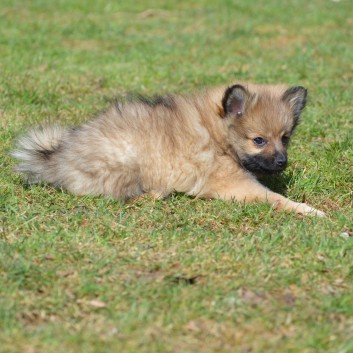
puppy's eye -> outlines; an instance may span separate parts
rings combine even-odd
[[[290,140],[289,136],[283,136],[282,139],[282,143],[283,145],[287,145],[289,142],[289,138]]]
[[[259,147],[261,147],[265,146],[267,142],[266,141],[266,140],[261,137],[257,137],[253,139],[254,144]]]

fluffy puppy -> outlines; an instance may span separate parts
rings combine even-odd
[[[297,203],[269,190],[257,181],[255,174],[271,174],[280,172],[287,167],[287,149],[290,138],[299,121],[299,117],[306,103],[307,90],[301,86],[293,87],[246,84],[237,83],[204,91],[198,94],[186,96],[173,95],[151,99],[139,98],[134,101],[119,102],[93,120],[75,128],[62,128],[54,125],[33,130],[19,140],[17,147],[13,154],[20,162],[16,169],[31,183],[43,182],[67,189],[71,193],[109,196],[126,199],[134,198],[143,194],[151,194],[158,197],[165,197],[175,191],[202,198],[214,198],[250,202],[268,202],[276,209],[288,210],[303,214],[323,216],[323,212],[317,210],[304,203]]]

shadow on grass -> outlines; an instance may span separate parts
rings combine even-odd
[[[262,176],[258,178],[260,182],[271,190],[282,195],[287,195],[287,190],[293,176],[292,175],[284,174],[280,174],[276,175],[272,175]]]

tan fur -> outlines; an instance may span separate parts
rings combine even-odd
[[[269,190],[260,184],[253,175],[242,166],[241,159],[248,154],[255,155],[261,153],[265,156],[272,156],[275,150],[287,149],[280,143],[283,134],[291,134],[293,126],[293,118],[290,105],[282,103],[280,98],[287,88],[283,86],[274,86],[243,84],[251,94],[246,106],[246,115],[238,119],[233,117],[226,116],[222,102],[227,86],[217,87],[192,96],[174,96],[156,104],[148,104],[142,101],[118,103],[96,119],[74,129],[66,129],[51,127],[31,131],[26,137],[21,138],[13,155],[23,162],[16,168],[31,182],[43,182],[62,187],[75,194],[101,195],[127,199],[149,194],[159,197],[165,197],[175,191],[202,198],[219,198],[249,202],[268,202],[278,209],[290,210],[303,214],[323,215],[323,213],[305,204],[293,202]],[[266,137],[269,143],[260,151],[251,140],[258,136]]]

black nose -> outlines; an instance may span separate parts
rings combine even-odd
[[[275,161],[276,166],[281,167],[285,167],[287,163],[287,156],[284,154],[278,154],[275,158],[274,163]]]

